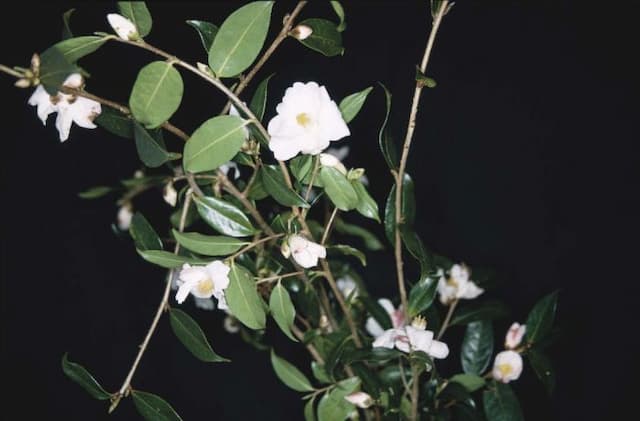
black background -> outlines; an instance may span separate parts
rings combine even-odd
[[[637,297],[637,185],[632,180],[636,165],[637,69],[632,66],[638,39],[631,3],[546,1],[519,3],[459,1],[443,23],[428,72],[439,84],[424,93],[409,169],[417,183],[420,234],[433,249],[460,261],[494,268],[503,284],[497,293],[511,304],[513,320],[523,321],[534,300],[555,288],[561,288],[559,319],[565,335],[552,352],[558,375],[557,393],[549,400],[528,367],[514,386],[529,419],[628,419],[638,367],[634,344]],[[64,351],[88,368],[109,391],[119,387],[143,337],[161,294],[163,271],[140,261],[128,239],[115,237],[110,228],[117,210],[110,200],[82,201],[75,193],[95,184],[115,184],[139,168],[133,143],[101,132],[73,128],[68,142],[60,144],[51,118],[44,128],[26,102],[30,92],[13,88],[11,78],[2,76],[2,90],[2,348],[3,416],[7,419],[107,419],[106,408],[63,376],[59,362]],[[285,42],[261,72],[263,77],[273,72],[267,116],[271,115],[285,88],[296,80],[326,84],[334,100],[382,80],[395,94],[392,124],[397,140],[404,135],[415,68],[426,42],[427,6],[414,2],[347,2],[346,55],[328,59],[290,40]],[[164,319],[133,381],[135,387],[165,396],[186,420],[301,419],[301,400],[273,376],[267,354],[255,351],[221,329],[222,313],[198,311],[190,306],[186,309],[202,323],[217,352],[233,358],[233,364],[206,365],[192,358],[174,338]],[[60,37],[62,11],[77,7],[72,26],[77,34],[109,30],[104,14],[116,9],[106,4],[13,2],[0,29],[1,63],[26,66],[32,52],[42,51]],[[220,23],[237,6],[227,3],[180,3],[150,3],[155,25],[148,41],[192,61],[207,62],[196,33],[182,22],[194,18]],[[383,96],[377,88],[351,127],[349,165],[367,167],[373,196],[382,203],[392,182],[375,143],[383,112]],[[124,103],[139,67],[156,58],[124,45],[109,45],[81,62],[92,74],[88,90]],[[185,73],[185,100],[172,121],[189,132],[220,109],[222,98],[204,83]],[[395,281],[391,253],[378,253],[363,273],[376,295],[392,294]],[[157,227],[170,211],[156,190],[135,203]],[[301,347],[290,344],[277,333],[272,333],[279,353],[301,365],[306,359]],[[304,10],[303,17],[333,17],[329,4],[315,3]],[[116,420],[137,419],[129,399],[110,418]],[[291,5],[279,2],[275,7],[271,34]],[[507,328],[507,321],[497,324],[497,333]]]

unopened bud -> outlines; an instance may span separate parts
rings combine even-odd
[[[18,79],[13,85],[19,88],[27,88],[31,86],[31,82],[30,80],[25,78],[20,78],[22,79]]]
[[[309,37],[313,32],[312,28],[306,25],[299,25],[297,26],[291,30],[290,35],[299,40],[303,40]]]
[[[37,75],[39,72],[40,65],[41,63],[39,55],[36,53],[34,53],[31,59],[31,69],[33,72],[33,73]]]
[[[197,62],[196,65],[199,71],[205,74],[210,76],[215,77],[215,75],[214,73],[209,66],[203,63],[199,62]]]
[[[291,251],[288,243],[288,239],[285,239],[282,243],[280,250],[283,256],[288,259],[291,255]]]
[[[164,186],[163,191],[163,197],[164,201],[170,205],[170,206],[175,207],[177,203],[178,194],[174,187],[172,182],[169,182]]]
[[[109,23],[116,33],[120,38],[125,40],[136,41],[140,39],[138,31],[134,23],[130,20],[123,16],[118,14],[113,13],[107,15],[107,19]]]
[[[370,407],[373,403],[373,400],[371,396],[365,392],[355,392],[345,396],[345,400],[357,406],[357,407],[365,409]]]
[[[346,167],[341,163],[339,159],[332,155],[327,153],[321,153],[319,156],[320,162],[322,166],[334,168],[346,176],[347,172]]]

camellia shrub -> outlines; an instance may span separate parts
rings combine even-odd
[[[284,18],[272,15],[273,2],[251,2],[240,7],[222,22],[188,21],[197,33],[208,57],[207,63],[191,63],[145,40],[152,29],[152,15],[144,2],[119,2],[105,18],[112,30],[88,35],[72,34],[71,12],[64,15],[64,39],[32,57],[29,68],[0,66],[1,71],[16,78],[16,87],[32,90],[25,99],[45,125],[53,113],[60,141],[66,141],[78,128],[103,130],[134,141],[143,169],[117,186],[97,186],[79,194],[84,198],[117,197],[117,230],[128,233],[141,259],[168,270],[162,296],[148,331],[122,384],[116,388],[103,387],[86,369],[63,355],[63,372],[112,412],[129,397],[142,417],[149,420],[180,420],[180,415],[163,397],[136,388],[136,370],[159,323],[169,323],[178,340],[201,362],[229,364],[231,356],[221,356],[211,347],[206,330],[184,311],[185,303],[193,300],[197,309],[226,312],[225,327],[232,334],[240,334],[250,345],[269,350],[274,373],[285,386],[301,393],[305,420],[383,419],[476,420],[504,421],[524,419],[521,408],[510,384],[530,369],[551,393],[555,377],[544,348],[551,342],[558,295],[556,291],[540,299],[522,323],[514,322],[507,332],[493,330],[493,320],[507,316],[506,305],[483,297],[490,283],[465,264],[434,254],[424,245],[414,227],[416,216],[415,186],[407,167],[421,92],[437,85],[425,72],[438,32],[454,5],[445,0],[434,0],[424,10],[433,16],[424,52],[412,83],[415,89],[403,142],[394,143],[387,127],[392,97],[383,84],[353,87],[353,93],[343,98],[332,97],[331,81],[292,81],[284,92],[272,92],[261,68],[287,39],[326,56],[343,55],[342,37],[347,26],[343,5],[333,0],[327,18],[303,17],[305,2],[299,2]],[[362,168],[348,168],[342,163],[352,134],[350,126],[374,89],[384,93],[386,113],[379,130],[379,147],[394,183],[386,202],[379,206],[366,189],[377,180]],[[154,53],[155,59],[140,69],[126,105],[92,91],[88,74],[77,62],[109,43]],[[369,251],[382,249],[382,240],[355,222],[368,218],[380,223],[387,238],[390,262],[396,260],[397,298],[372,297],[358,271]],[[187,93],[182,82],[185,76],[198,78],[229,103],[193,130],[176,127],[170,121]],[[310,367],[296,367],[266,343],[264,335],[268,318],[299,348],[308,351]],[[152,226],[134,203],[141,192],[157,190],[175,211],[163,226]],[[453,325],[465,330],[461,343],[451,343],[446,334]],[[417,279],[405,276],[405,263],[420,267]],[[166,136],[184,141],[181,149],[167,148]],[[443,371],[440,366],[443,359],[456,360]],[[279,103],[267,108],[267,94]],[[283,22],[274,35],[268,32],[278,22]]]

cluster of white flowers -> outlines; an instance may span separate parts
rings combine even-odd
[[[445,277],[442,271],[438,272],[440,276],[437,289],[441,303],[448,305],[453,301],[459,299],[473,299],[482,294],[484,290],[476,285],[470,278],[470,272],[467,266],[463,264],[454,264],[449,271],[449,278]]]
[[[526,326],[515,322],[511,326],[506,335],[505,340],[505,346],[506,350],[497,354],[493,365],[492,374],[493,378],[504,383],[510,382],[519,378],[522,372],[523,366],[523,361],[521,355],[516,349],[521,343],[526,331]]]

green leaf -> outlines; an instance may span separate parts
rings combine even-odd
[[[415,202],[414,185],[410,176],[405,173],[404,175],[401,202],[402,217],[404,226],[412,227],[415,220]],[[395,230],[396,226],[395,219],[395,205],[396,185],[394,184],[387,198],[385,209],[385,213],[384,222],[386,235],[391,244],[395,244]]]
[[[222,234],[233,237],[240,237],[253,235],[256,231],[246,215],[239,209],[233,205],[220,199],[212,197],[194,197],[194,201],[196,205],[198,212],[205,222]]]
[[[336,169],[331,167],[322,167],[319,173],[319,177],[329,198],[338,209],[346,211],[356,208],[358,204],[358,194],[346,176]]]
[[[371,197],[362,182],[358,180],[351,181],[353,187],[357,194],[358,198],[358,203],[356,209],[359,213],[366,217],[373,219],[380,222],[379,212],[378,205],[375,200]]]
[[[384,362],[404,356],[401,352],[394,349],[390,349],[382,347],[377,347],[375,348],[364,348],[356,349],[343,355],[341,362],[345,364],[349,364],[356,361],[377,362]]]
[[[274,370],[278,378],[291,389],[301,392],[310,392],[314,390],[308,379],[300,370],[290,363],[276,355],[272,349],[271,354],[271,362]]]
[[[63,13],[62,17],[63,21],[62,39],[65,40],[73,37],[73,35],[70,26],[70,22],[72,14],[75,12],[75,8],[72,8]]]
[[[70,38],[59,42],[49,48],[55,48],[61,53],[69,63],[74,63],[79,59],[94,52],[102,46],[107,40],[107,38],[100,36],[82,36],[80,37]]]
[[[309,155],[300,155],[289,161],[289,166],[292,173],[296,179],[302,183],[307,181],[313,169],[314,163],[313,156]]]
[[[198,233],[182,233],[174,229],[173,234],[179,244],[187,249],[197,253],[209,256],[223,256],[231,254],[237,251],[242,247],[251,243],[230,237],[220,236],[211,236]]]
[[[382,243],[374,234],[362,227],[344,222],[341,218],[336,218],[334,225],[334,229],[339,233],[359,237],[364,243],[365,247],[369,250],[375,251],[384,249],[384,245]]]
[[[218,31],[218,27],[215,25],[209,22],[197,20],[187,20],[186,23],[192,27],[195,28],[199,35],[205,50],[208,54],[211,48],[214,39]]]
[[[238,265],[232,265],[229,277],[230,283],[225,292],[225,297],[231,313],[246,326],[252,329],[257,330],[265,328],[266,318],[264,304],[256,289],[256,285],[251,274],[245,269]]]
[[[298,40],[305,46],[326,56],[331,56],[342,55],[344,51],[342,44],[342,37],[335,23],[325,19],[311,18],[300,22],[300,25],[306,25],[312,29],[312,33],[306,38],[302,40]]]
[[[131,393],[135,407],[140,415],[147,421],[181,421],[182,419],[168,403],[158,396],[153,394],[136,390],[133,390]]]
[[[530,343],[535,343],[546,336],[551,330],[554,321],[557,305],[558,295],[558,291],[554,291],[537,302],[528,315],[526,323],[526,340]]]
[[[296,312],[288,291],[278,282],[271,292],[269,306],[272,316],[280,328],[289,338],[295,342],[297,342],[297,340],[291,332],[291,328],[294,322]]]
[[[252,200],[261,200],[269,196],[269,195],[265,189],[262,179],[258,174],[254,180],[253,184],[250,187],[247,197]]]
[[[261,121],[263,118],[266,107],[268,82],[275,74],[271,74],[261,81],[256,90],[250,102],[249,107],[253,114]]]
[[[230,115],[224,115],[209,119],[200,126],[192,135],[186,143],[184,150],[184,166],[187,171],[197,173],[216,169],[233,158],[239,151],[246,137],[246,127],[247,122],[239,117]]]
[[[133,121],[130,117],[120,113],[110,108],[103,107],[99,116],[95,119],[95,123],[109,132],[118,136],[129,139],[134,139],[134,132]]]
[[[457,374],[450,378],[449,382],[454,382],[459,384],[463,386],[470,394],[483,387],[486,383],[484,378],[474,374]]]
[[[344,8],[343,7],[339,1],[332,0],[330,3],[336,14],[340,20],[340,22],[336,29],[340,32],[342,32],[346,29],[347,25],[346,25]]]
[[[424,75],[418,66],[416,66],[416,80],[418,85],[423,87],[432,88],[436,87],[436,85],[437,85],[435,80]]]
[[[67,60],[63,53],[54,46],[48,49],[40,55],[41,64],[40,65],[40,73],[39,80],[47,92],[51,95],[56,95],[64,82],[69,75],[79,71],[78,67]]]
[[[360,380],[357,376],[338,382],[335,388],[323,396],[318,405],[318,421],[343,421],[356,409],[355,405],[347,401],[345,397],[358,389],[360,385]]]
[[[194,320],[186,313],[176,308],[172,308],[169,313],[170,317],[170,323],[173,331],[178,338],[195,357],[206,362],[228,362],[229,360],[216,354],[212,349],[204,333],[195,320]]]
[[[180,105],[183,93],[183,82],[179,72],[170,64],[164,61],[155,61],[142,68],[138,74],[129,99],[129,104],[134,117],[147,128],[154,128],[159,126],[171,117]]]
[[[176,155],[167,151],[159,133],[155,136],[153,136],[143,127],[137,122],[133,121],[136,150],[140,159],[147,167],[154,168],[158,167],[170,160],[176,158]]]
[[[150,33],[152,26],[152,19],[148,9],[144,1],[135,1],[123,2],[125,1],[117,3],[120,14],[132,21],[136,27],[140,36],[144,37]]]
[[[498,301],[488,301],[480,304],[471,304],[458,309],[451,321],[450,325],[461,325],[480,320],[492,320],[504,317],[509,313],[508,310],[504,304]]]
[[[211,68],[218,77],[229,77],[238,75],[253,63],[263,46],[268,30],[273,2],[260,2],[256,1],[243,6],[231,14],[222,24],[214,40],[209,53],[209,64]]]
[[[110,394],[103,389],[103,388],[87,370],[79,364],[68,361],[68,354],[64,353],[62,360],[62,368],[64,373],[72,380],[78,384],[90,394],[93,398],[101,400],[106,400],[110,398]]]
[[[520,405],[517,398],[509,385],[498,382],[492,382],[490,388],[483,393],[484,410],[487,421],[524,421],[524,419]]]
[[[136,248],[141,251],[154,250],[163,250],[163,245],[161,239],[148,221],[140,212],[136,212],[132,218],[129,232],[134,241]]]
[[[490,363],[493,351],[493,328],[491,321],[482,320],[480,321],[472,322],[468,324],[463,341],[461,351],[461,361],[464,372],[468,374],[475,374],[479,375],[483,373]]]
[[[210,262],[208,262],[203,260],[185,256],[178,255],[164,250],[137,250],[138,254],[145,260],[156,265],[169,269],[177,268],[181,267],[185,263],[200,265],[204,265]]]
[[[401,238],[405,246],[412,256],[419,262],[421,270],[421,277],[425,277],[434,266],[432,255],[427,250],[422,241],[413,228],[403,224],[400,229]]]
[[[381,327],[385,330],[392,328],[392,323],[389,315],[385,309],[375,300],[368,296],[359,296],[358,299],[364,304],[365,308],[370,315],[379,323]]]
[[[312,361],[311,365],[312,369],[312,372],[315,378],[319,381],[323,383],[330,383],[332,382],[325,368],[324,364],[321,364],[315,361]]]
[[[94,199],[102,197],[115,190],[111,187],[107,186],[96,186],[88,189],[84,191],[79,193],[78,196],[83,199]]]
[[[555,387],[555,374],[550,360],[547,356],[534,348],[528,351],[526,355],[532,368],[536,375],[541,381],[550,395],[552,394]]]
[[[409,294],[408,307],[408,312],[410,317],[415,316],[422,312],[427,310],[432,304],[436,295],[438,282],[438,279],[427,276],[423,278],[412,287]]]
[[[315,396],[314,396],[305,404],[304,409],[304,413],[305,421],[316,421],[316,419],[314,409]]]
[[[388,132],[387,126],[391,109],[391,102],[392,96],[384,84],[380,83],[380,86],[384,89],[385,97],[386,111],[384,120],[379,131],[379,146],[383,156],[385,159],[390,169],[398,169],[398,152]]]
[[[273,165],[264,165],[259,171],[259,175],[266,191],[279,203],[285,206],[309,207],[309,204],[297,193],[287,186],[283,175],[278,167]]]
[[[339,107],[342,115],[345,122],[348,123],[354,119],[357,115],[361,109],[368,95],[373,88],[369,86],[368,88],[350,95],[346,97],[340,102]]]
[[[365,254],[361,251],[355,248],[348,245],[333,245],[328,248],[332,251],[334,251],[346,256],[353,256],[357,258],[364,267],[367,263]]]

